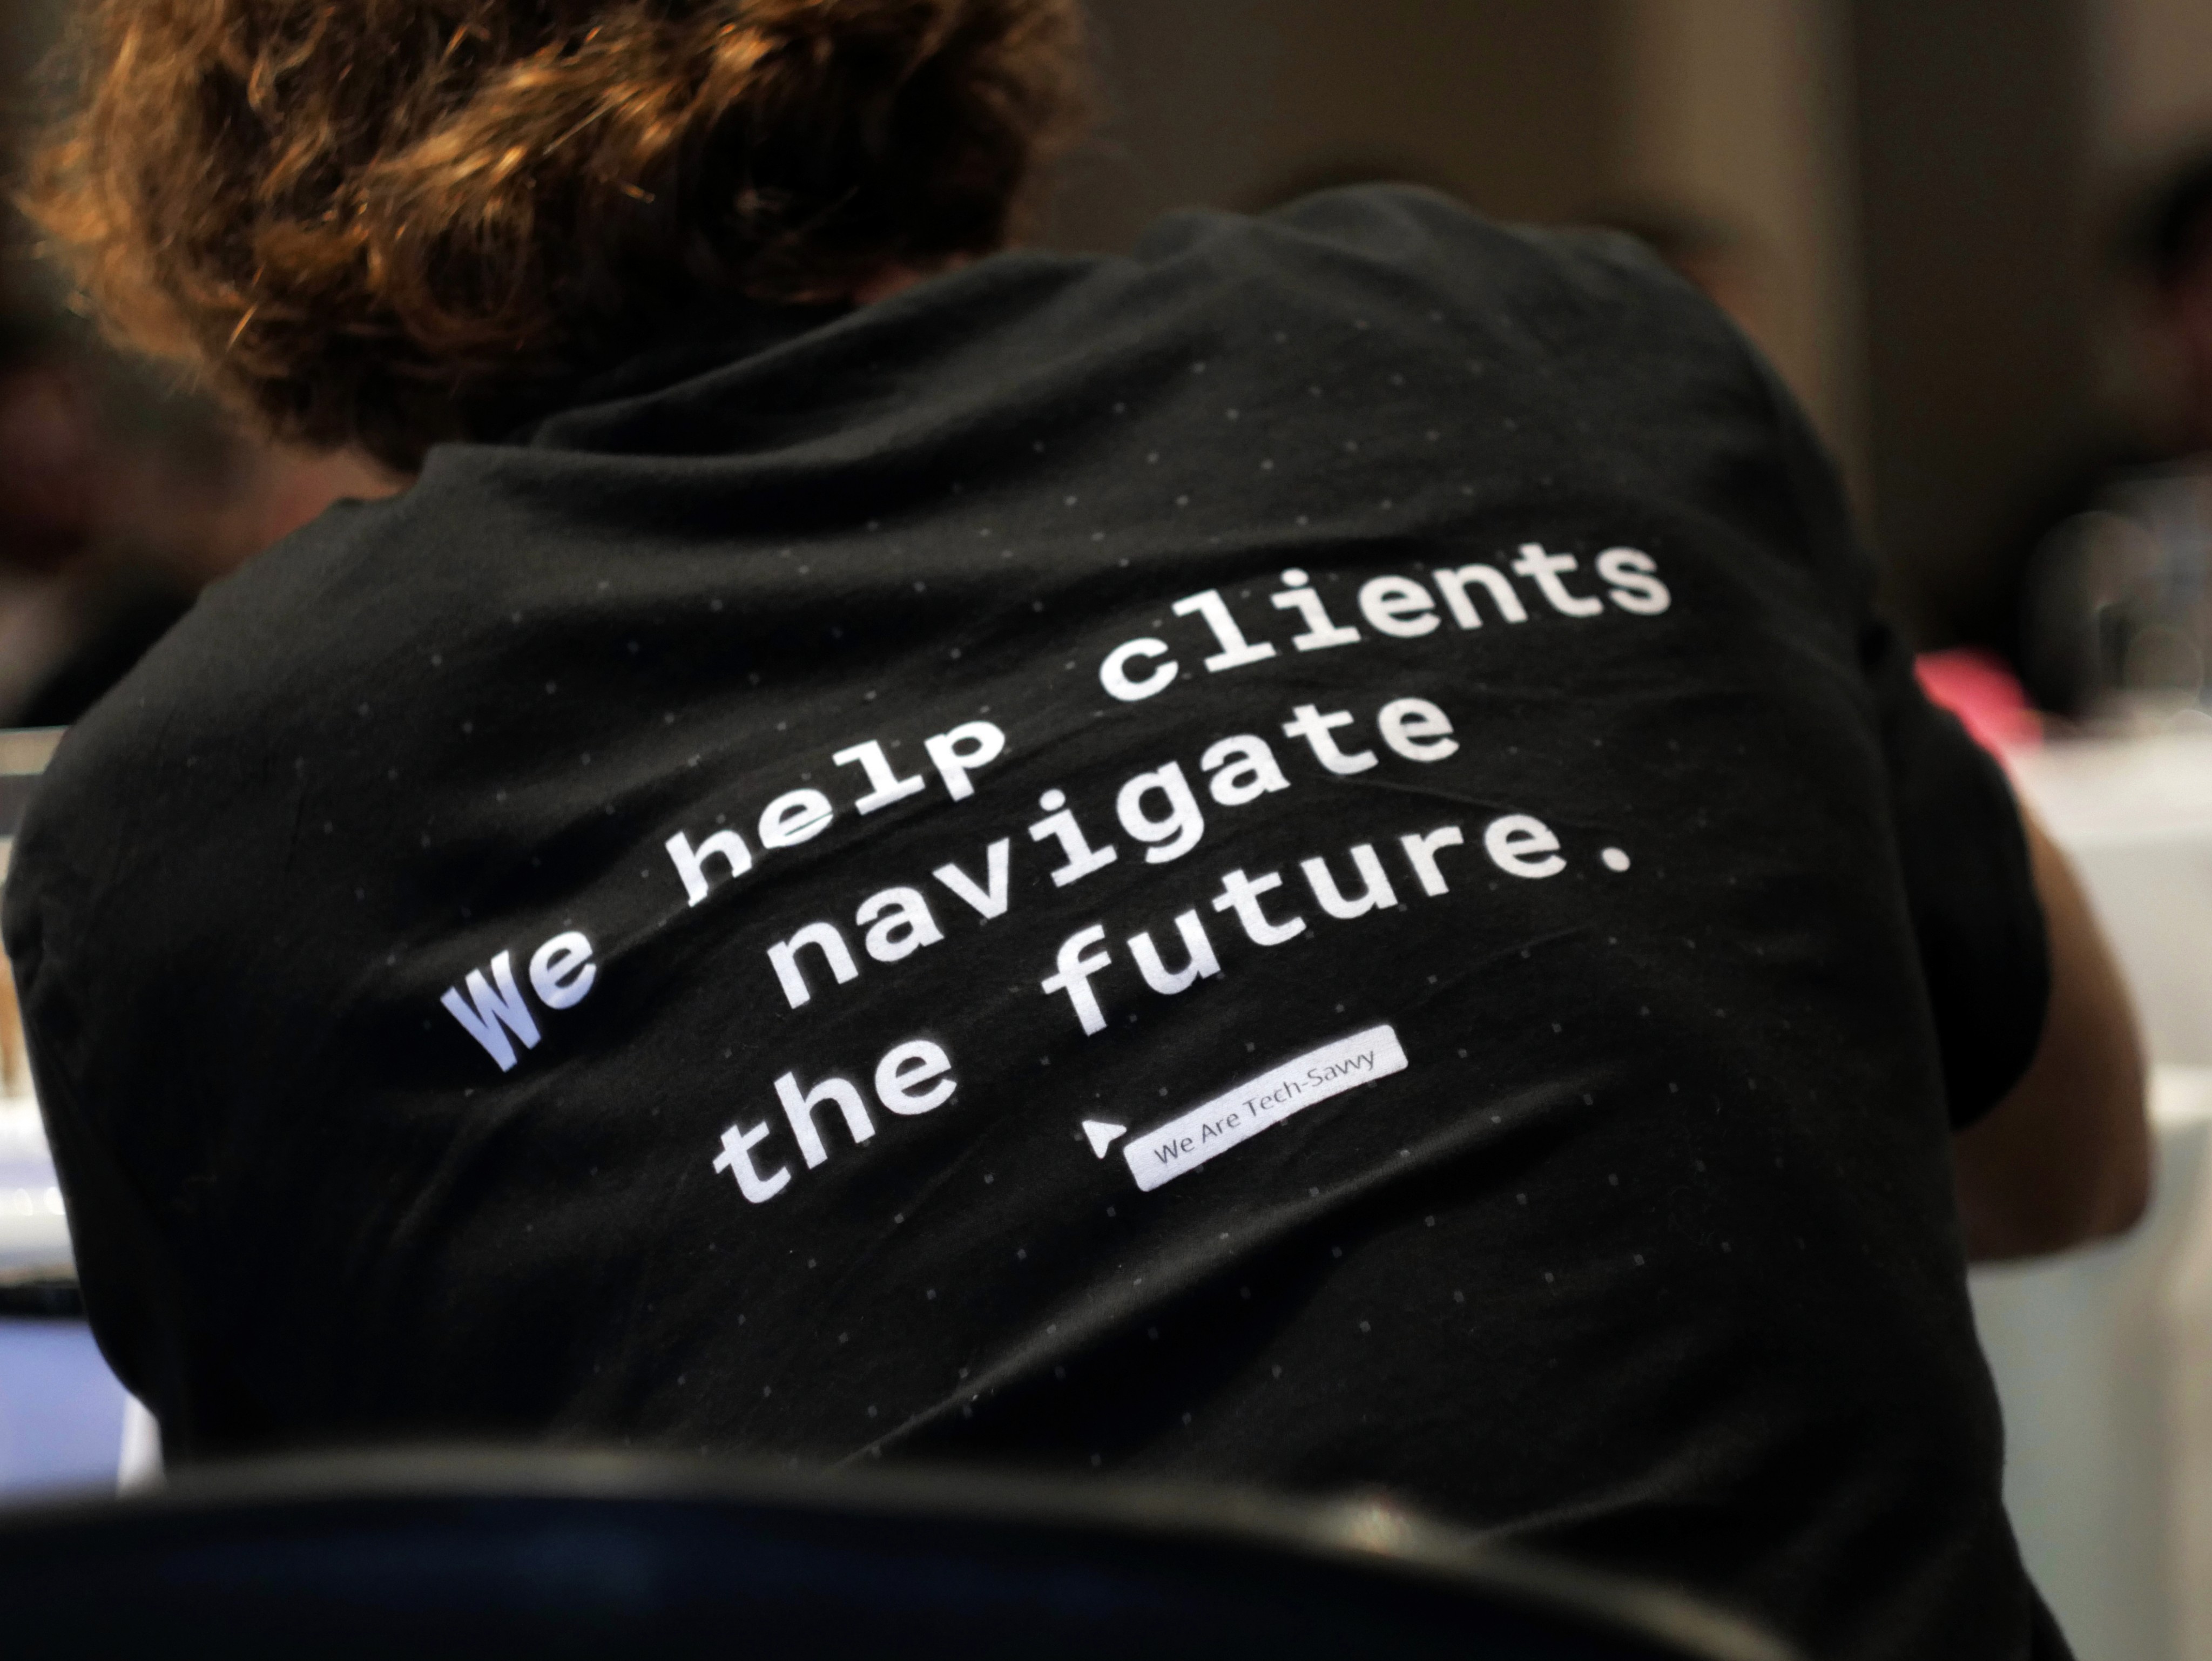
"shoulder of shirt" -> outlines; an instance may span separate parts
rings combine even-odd
[[[1263,249],[1285,259],[1334,258],[1431,277],[1446,288],[1498,283],[1540,283],[1593,302],[1651,304],[1717,317],[1711,303],[1632,235],[1608,228],[1590,227],[1540,227],[1497,221],[1432,189],[1405,185],[1366,185],[1327,190],[1251,217],[1195,209],[1169,215],[1147,233],[1135,250],[1139,261],[1160,261],[1214,246]]]
[[[204,591],[189,611],[64,735],[32,801],[17,844],[15,869],[35,868],[50,845],[69,842],[84,815],[113,815],[118,802],[145,803],[153,779],[176,780],[175,764],[185,757],[229,758],[310,727],[359,682],[348,662],[368,672],[378,648],[362,626],[362,608],[396,598],[380,570],[418,515],[405,494],[382,502],[342,501]],[[164,804],[182,806],[173,790],[163,791]]]

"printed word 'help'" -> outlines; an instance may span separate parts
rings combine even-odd
[[[972,773],[1005,755],[1006,734],[997,724],[979,718],[926,738],[922,746],[948,797],[957,802],[975,795]],[[747,874],[754,865],[754,855],[740,830],[726,827],[709,834],[696,844],[681,830],[666,840],[665,846],[692,906],[702,903],[713,890],[712,864],[718,861],[732,878]],[[777,797],[761,813],[755,828],[763,852],[796,846],[821,834],[835,820],[836,809],[827,793],[804,787]],[[923,791],[927,785],[921,773],[901,776],[880,740],[870,740],[834,753],[835,765],[856,768],[869,788],[850,804],[861,815],[871,814]]]

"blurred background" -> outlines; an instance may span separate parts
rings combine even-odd
[[[1036,239],[1064,250],[1121,250],[1159,214],[1189,204],[1260,209],[1322,185],[1387,177],[1428,184],[1508,219],[1608,222],[1644,237],[1735,316],[1795,388],[1838,458],[1878,560],[1890,610],[1925,652],[1923,674],[1969,715],[2080,864],[2133,981],[2158,1070],[2160,1197],[2134,1240],[2046,1264],[1978,1272],[1973,1292],[2009,1427],[2008,1500],[2031,1565],[2086,1661],[2212,1660],[2212,0],[1092,0],[1108,102],[1103,127],[1069,165]],[[35,259],[26,227],[0,208],[0,728],[66,724],[188,604],[194,592],[339,496],[392,488],[355,462],[284,454],[240,435],[191,391],[108,355]],[[1,1043],[0,1295],[1,1489],[105,1477],[123,1440],[123,1400],[51,1280],[21,1280],[68,1246],[17,1053]],[[12,150],[36,114],[41,64],[66,21],[69,0],[0,0],[0,143]],[[44,757],[36,743],[0,746],[0,818]]]
[[[1497,216],[1542,221],[1608,221],[1645,235],[1735,313],[1796,388],[1841,460],[1886,571],[1893,609],[1927,647],[1971,642],[2012,651],[2022,566],[2039,538],[2124,464],[2167,461],[2187,442],[2185,371],[2140,254],[2141,221],[2160,185],[2212,147],[2212,6],[2201,0],[1092,0],[1108,88],[1107,120],[1070,166],[1038,239],[1062,249],[1119,250],[1159,214],[1190,203],[1254,209],[1328,184],[1386,176],[1432,184]],[[270,454],[232,435],[204,404],[99,352],[10,219],[0,272],[0,504],[13,567],[55,561],[55,543],[76,536],[168,597],[236,562],[338,492],[376,488],[361,469]],[[69,0],[9,0],[0,9],[0,118],[19,136],[37,107],[37,69],[64,24]],[[0,714],[21,670],[0,621]]]
[[[2178,395],[2136,244],[2140,220],[2162,184],[2212,145],[2212,6],[2201,0],[1095,0],[1112,104],[1102,138],[1071,167],[1045,239],[1077,249],[1122,247],[1157,214],[1186,203],[1261,207],[1319,184],[1387,175],[1433,184],[1496,215],[1551,222],[1601,218],[1647,231],[1738,316],[1797,391],[1843,463],[1887,573],[1893,609],[1929,647],[1993,635],[1985,613],[2018,546],[2105,456],[2166,446]]]
[[[1071,166],[1043,239],[1072,249],[1121,248],[1157,214],[1189,203],[1259,209],[1321,185],[1389,176],[1434,185],[1495,215],[1540,221],[1607,221],[1644,234],[1736,315],[1793,385],[1839,458],[1884,569],[1890,609],[1922,646],[1993,652],[2046,708],[2072,718],[2135,713],[2142,690],[2161,719],[2195,702],[2204,684],[2200,589],[2139,546],[2123,549],[2122,570],[2090,573],[2073,521],[2133,476],[2198,451],[2197,409],[2212,382],[2212,328],[2186,329],[2146,246],[2160,197],[2212,148],[2212,7],[2199,0],[1096,0],[1111,106],[1101,138]],[[2184,239],[2212,227],[2212,186]],[[2188,250],[2212,270],[2212,245]]]

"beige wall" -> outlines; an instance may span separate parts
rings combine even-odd
[[[1246,209],[1279,199],[1304,185],[1350,173],[1389,173],[1430,181],[1504,217],[1560,221],[1582,215],[1609,191],[1620,118],[1613,73],[1614,0],[1093,0],[1109,108],[1098,140],[1073,163],[1044,239],[1056,246],[1121,249],[1160,213],[1193,203]]]
[[[1849,138],[1847,37],[1839,0],[1620,0],[1618,19],[1623,121],[1616,166],[1621,187],[1632,198],[1673,204],[1699,213],[1743,238],[1740,260],[1746,324],[1802,400],[1856,482],[1863,484],[1863,361],[1852,163]]]
[[[1073,162],[1044,239],[1063,248],[1121,249],[1162,212],[1193,203],[1250,209],[1335,178],[1388,174],[1429,181],[1502,218],[1568,221],[1619,203],[1695,212],[1741,235],[1752,330],[1855,473],[1860,452],[1860,364],[1839,0],[1093,0],[1109,109],[1099,139]]]
[[[2212,0],[2094,0],[2092,10],[2095,56],[2095,116],[2101,156],[2108,163],[2129,169],[2155,163],[2181,147],[2212,142]]]
[[[1699,212],[1742,239],[1743,319],[1855,477],[1863,470],[1863,371],[1847,79],[1841,0],[1620,0],[1622,137],[1616,165],[1626,193]]]
[[[2096,448],[2090,19],[2088,0],[1852,0],[1850,9],[1868,359],[1868,427],[1875,529],[1898,581],[1897,600],[1930,644],[2007,621],[2016,604],[2004,578],[2041,515]]]
[[[1562,220],[1584,215],[1604,190],[1619,130],[1608,70],[1615,46],[1608,0],[1528,4],[1528,0],[1276,0],[1264,9],[1284,41],[1278,94],[1262,130],[1264,143],[1278,157],[1319,160],[1334,156],[1406,159],[1425,176],[1504,219]],[[1262,185],[1270,192],[1295,182],[1296,166]]]

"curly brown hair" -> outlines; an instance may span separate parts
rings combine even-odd
[[[82,93],[34,156],[25,203],[109,328],[131,345],[186,362],[280,437],[319,446],[356,446],[406,471],[440,439],[493,436],[574,381],[635,351],[671,313],[723,294],[791,301],[846,296],[890,270],[929,267],[1001,246],[1048,154],[1075,130],[1085,103],[1074,0],[85,0],[78,34]]]

